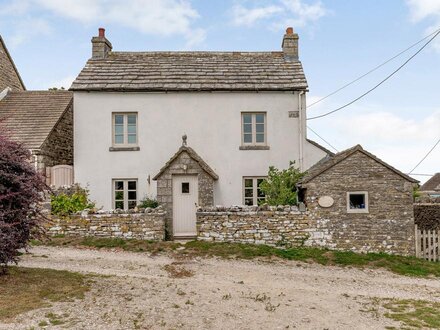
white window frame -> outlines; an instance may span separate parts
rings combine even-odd
[[[136,207],[138,203],[139,205],[138,179],[136,178],[126,178],[124,179],[118,178],[114,179],[112,179],[112,208],[116,210],[116,191],[115,182],[120,181],[124,182],[123,196],[124,210],[128,210],[129,208],[129,201],[135,201],[133,200],[129,200],[128,197],[128,193],[129,191],[133,191],[133,189],[128,190],[128,182],[132,182],[132,181],[136,182]]]
[[[139,133],[138,126],[138,113],[136,112],[116,112],[112,113],[112,146],[117,148],[118,147],[134,147],[138,146],[138,137]],[[135,115],[136,117],[136,142],[134,143],[128,143],[128,116],[131,115]],[[116,126],[115,119],[117,115],[119,115],[123,116],[123,137],[124,143],[120,144],[121,143],[116,143],[115,139],[116,137],[116,132],[115,128]]]
[[[369,213],[369,201],[368,192],[366,191],[349,191],[351,192],[347,192],[346,202],[347,204],[347,213]],[[350,205],[350,195],[364,195],[365,204],[365,208],[361,209],[351,208]]]
[[[259,201],[258,194],[258,179],[263,179],[263,180],[267,178],[266,176],[244,176],[242,182],[242,187],[243,205],[246,205],[246,199],[250,199],[245,196],[246,187],[245,182],[245,180],[250,179],[254,180],[252,186],[253,192],[252,198],[253,202],[252,206],[258,206],[258,199]]]
[[[265,112],[242,112],[241,115],[241,142],[242,146],[267,146],[267,113]],[[256,142],[256,134],[257,136],[256,127],[256,115],[263,115],[264,117],[264,142]],[[252,117],[251,123],[252,125],[252,142],[245,142],[244,139],[245,132],[244,131],[244,116],[247,115],[251,115]]]

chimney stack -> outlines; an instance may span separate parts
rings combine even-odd
[[[298,41],[299,37],[297,33],[294,33],[293,29],[292,27],[288,27],[285,34],[284,35],[282,45],[282,49],[284,54],[284,58],[291,61],[293,60],[297,60],[299,59],[298,48]]]
[[[97,37],[93,37],[91,41],[92,43],[92,59],[105,59],[110,51],[112,50],[112,46],[109,40],[106,39],[105,34],[105,29],[103,28],[99,28],[99,32]]]

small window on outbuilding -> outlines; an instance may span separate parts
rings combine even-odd
[[[348,192],[347,195],[347,212],[350,213],[368,213],[368,192],[361,191],[358,191],[354,192]]]

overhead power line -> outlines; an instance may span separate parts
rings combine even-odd
[[[337,152],[339,152],[336,148],[327,141],[311,128],[308,125],[307,128],[311,130],[314,134],[327,144],[329,146],[335,150]]]
[[[400,52],[394,56],[365,73],[360,76],[352,81],[344,85],[336,90],[325,96],[307,106],[307,109],[317,104],[331,96],[346,88],[360,80],[366,76],[374,72],[380,68],[387,64],[401,55],[405,53],[419,44],[433,35],[440,31],[440,29],[439,29],[426,36],[422,39],[413,44]]]
[[[308,120],[312,120],[324,117],[334,113],[343,109],[347,107],[361,99],[376,89],[397,73],[399,71],[415,57],[430,43],[440,34],[440,30],[438,30],[423,46],[394,71],[369,90],[353,100],[346,104],[336,109],[320,115],[308,118],[306,119]]]
[[[435,175],[433,174],[421,174],[411,173],[407,173],[408,175],[417,176],[427,176],[431,177]]]
[[[410,174],[423,162],[436,147],[440,142],[440,137],[435,144],[428,152],[417,164],[409,173]]]

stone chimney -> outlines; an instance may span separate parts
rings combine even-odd
[[[282,45],[282,49],[284,54],[284,58],[287,60],[297,60],[299,59],[298,48],[298,41],[299,37],[297,33],[294,33],[293,29],[292,27],[288,27],[285,34],[284,35]]]
[[[93,37],[91,41],[92,43],[92,59],[105,59],[110,51],[112,50],[112,45],[109,40],[106,39],[105,34],[105,29],[103,28],[99,28],[99,34],[97,37]]]

